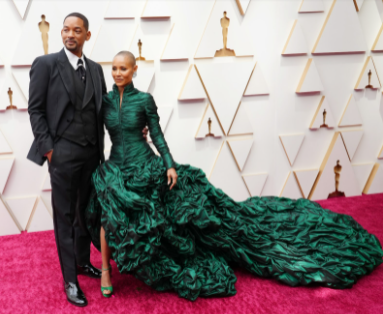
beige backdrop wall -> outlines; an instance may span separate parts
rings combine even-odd
[[[29,70],[34,58],[44,53],[39,23],[44,13],[49,24],[49,52],[59,51],[62,47],[60,32],[64,15],[74,11],[82,12],[89,18],[92,37],[85,47],[85,55],[103,64],[109,90],[112,86],[110,61],[116,52],[125,48],[138,55],[137,41],[141,38],[144,61],[140,62],[135,85],[140,89],[152,93],[159,108],[162,127],[174,158],[179,163],[187,163],[203,169],[213,184],[221,188],[238,202],[250,196],[273,195],[297,198],[325,199],[336,190],[336,171],[339,175],[337,190],[348,196],[383,192],[383,111],[381,83],[383,76],[383,42],[382,27],[383,5],[381,0],[296,0],[197,0],[81,1],[1,0],[0,8],[0,235],[16,234],[23,230],[34,231],[52,229],[49,179],[46,166],[40,167],[27,160],[26,156],[33,139],[27,109]],[[215,52],[223,47],[220,21],[225,10],[230,19],[227,47],[234,50],[236,56],[214,57]],[[18,110],[5,110],[10,105],[8,88],[13,91],[13,103]],[[206,137],[210,117],[213,136]],[[106,152],[108,156],[111,144],[107,138]],[[371,69],[370,82],[373,88],[367,88]],[[338,159],[341,167],[336,168]]]

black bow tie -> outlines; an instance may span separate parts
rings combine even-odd
[[[84,64],[82,59],[79,59],[77,63],[78,67],[76,71],[77,74],[81,81],[85,84],[86,78],[86,71],[84,67]]]

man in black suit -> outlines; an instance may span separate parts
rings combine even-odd
[[[104,161],[104,132],[102,112],[102,95],[107,93],[102,67],[84,56],[82,52],[84,43],[90,39],[91,35],[87,18],[79,13],[72,13],[65,18],[63,28],[61,32],[64,47],[60,52],[38,57],[33,63],[30,73],[29,105],[28,109],[33,133],[35,138],[27,158],[41,166],[47,158],[49,162],[49,172],[51,177],[53,214],[55,237],[67,299],[71,303],[78,306],[87,306],[87,301],[78,283],[77,274],[82,274],[95,278],[101,278],[101,271],[90,264],[90,247],[91,239],[85,225],[84,213],[89,199],[91,187],[91,176],[99,164]],[[143,129],[144,137],[146,137],[147,129]]]

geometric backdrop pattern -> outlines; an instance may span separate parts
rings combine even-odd
[[[50,199],[51,189],[46,165],[39,167],[27,160],[26,155],[33,138],[27,114],[29,70],[34,59],[44,53],[40,24],[43,14],[48,24],[48,53],[62,49],[60,33],[63,18],[70,12],[78,11],[89,17],[92,36],[83,49],[86,55],[102,65],[109,90],[114,85],[110,74],[112,57],[120,50],[127,49],[138,55],[138,40],[142,42],[142,55],[147,60],[138,62],[139,68],[135,84],[137,88],[152,93],[158,106],[161,124],[175,160],[202,168],[211,182],[239,202],[250,196],[277,195],[295,198],[302,197],[317,200],[334,196],[342,197],[383,192],[383,107],[381,83],[383,76],[383,6],[372,0],[358,1],[338,0],[316,1],[309,0],[297,1],[214,0],[198,1],[145,0],[125,1],[106,0],[94,1],[29,0],[19,1],[0,1],[0,28],[14,30],[1,39],[9,45],[0,45],[0,235],[53,229]],[[226,44],[231,56],[219,56]],[[110,140],[106,134],[106,153],[110,152]],[[18,109],[6,109],[12,104]]]

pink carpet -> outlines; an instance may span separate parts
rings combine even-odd
[[[236,284],[237,295],[226,298],[200,298],[193,302],[181,299],[173,292],[161,293],[152,289],[130,275],[120,275],[113,263],[114,275],[112,279],[115,289],[115,297],[108,299],[101,297],[99,280],[79,276],[80,284],[88,299],[89,305],[85,308],[76,308],[67,302],[64,294],[60,269],[55,244],[53,231],[49,231],[12,236],[0,237],[0,313],[126,313],[187,314],[191,313],[228,314],[241,313],[245,314],[274,313],[304,314],[313,313],[383,313],[383,265],[379,266],[375,271],[359,280],[353,288],[345,290],[337,290],[321,287],[288,287],[274,280],[258,278],[241,269],[235,269],[238,280]],[[383,243],[383,194],[321,201],[321,205],[336,212],[351,215],[365,228]],[[91,262],[100,268],[101,258],[97,250],[92,248]]]

